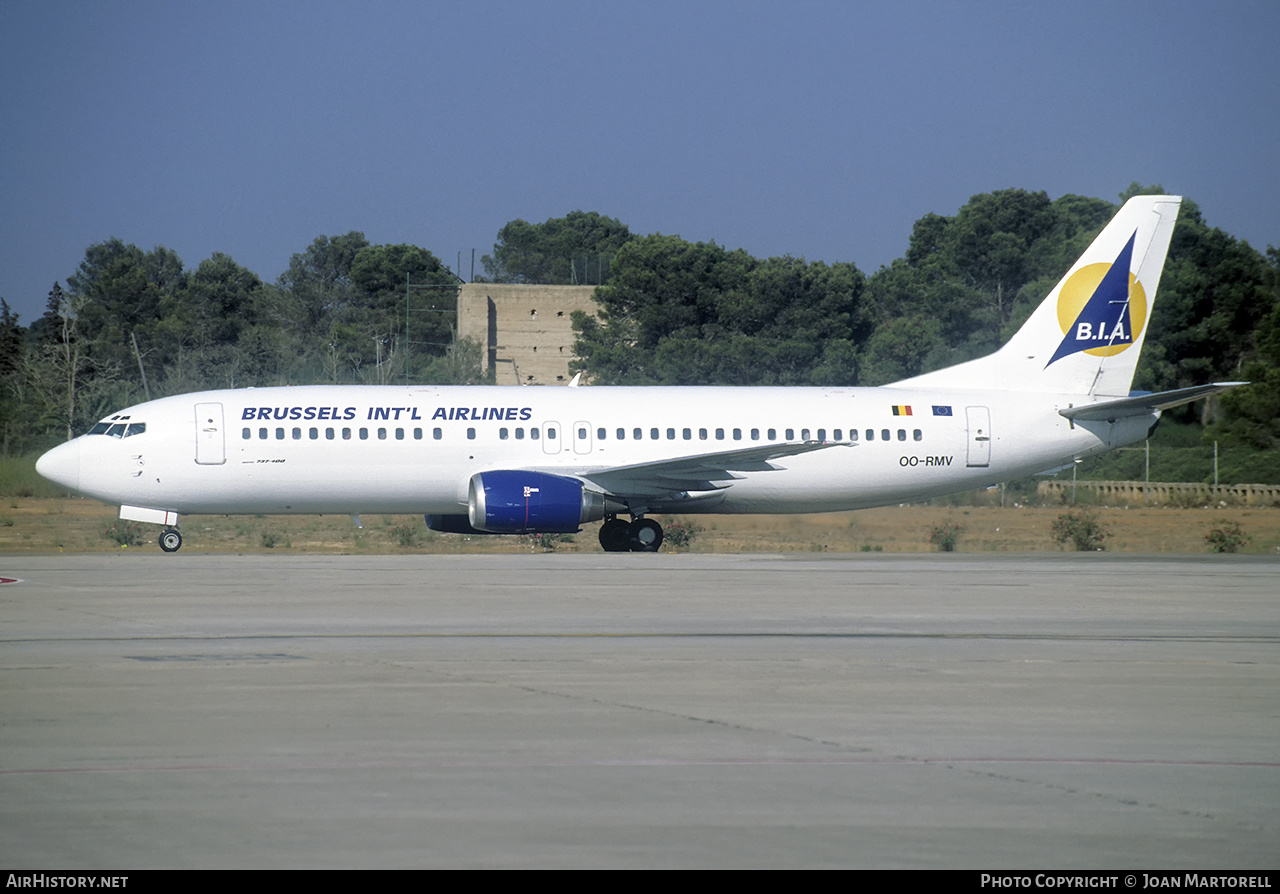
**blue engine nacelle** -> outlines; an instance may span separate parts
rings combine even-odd
[[[438,515],[426,514],[424,518],[428,529],[440,532],[477,535],[491,533],[473,528],[469,523],[468,515],[459,514],[453,515]]]
[[[471,527],[489,533],[551,533],[578,532],[581,524],[603,518],[607,509],[616,511],[602,494],[586,490],[579,480],[538,472],[498,470],[479,473],[472,477],[469,488],[468,520]]]

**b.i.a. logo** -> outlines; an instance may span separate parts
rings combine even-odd
[[[1112,264],[1101,263],[1088,265],[1076,271],[1064,284],[1058,298],[1057,313],[1064,337],[1046,367],[1064,357],[1081,352],[1094,356],[1104,357],[1118,354],[1131,346],[1143,330],[1147,315],[1147,300],[1144,289],[1130,271],[1136,231]]]

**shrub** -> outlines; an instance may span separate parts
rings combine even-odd
[[[263,530],[260,535],[261,543],[264,548],[271,549],[275,548],[281,541],[280,535],[276,532],[271,530]]]
[[[930,533],[930,542],[940,551],[948,552],[955,551],[959,537],[963,530],[962,526],[957,525],[949,519],[941,524],[933,527]]]
[[[138,546],[143,543],[142,529],[135,523],[124,521],[117,521],[105,529],[104,536],[123,547]]]
[[[1241,548],[1249,543],[1248,538],[1239,524],[1225,519],[1214,520],[1214,527],[1206,534],[1205,539],[1213,553],[1236,553]]]
[[[1051,525],[1051,533],[1057,543],[1062,544],[1070,542],[1077,551],[1099,551],[1104,549],[1103,542],[1110,534],[1096,516],[1087,512],[1072,512],[1060,515]]]
[[[411,548],[417,545],[418,537],[418,531],[416,527],[410,524],[402,524],[391,527],[389,532],[401,548]]]
[[[535,550],[540,548],[545,552],[554,551],[560,543],[574,543],[574,535],[567,533],[532,533],[519,536],[519,543],[528,544]]]
[[[681,549],[688,548],[696,537],[705,530],[698,525],[688,522],[673,522],[664,529],[664,544]]]

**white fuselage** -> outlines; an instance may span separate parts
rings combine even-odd
[[[79,437],[41,458],[41,473],[81,493],[107,503],[187,514],[290,513],[391,513],[466,514],[469,482],[476,472],[499,469],[533,469],[570,477],[588,476],[593,471],[770,444],[823,441],[832,447],[772,460],[760,470],[736,472],[707,493],[682,493],[648,502],[645,511],[783,513],[847,510],[908,501],[980,487],[1062,465],[1145,437],[1157,414],[1105,422],[1071,423],[1056,411],[1090,399],[1020,392],[890,388],[550,387],[311,386],[214,391],[160,399],[124,410],[107,420],[123,429]]]

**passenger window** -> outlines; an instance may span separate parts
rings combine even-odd
[[[757,428],[752,428],[750,434],[752,440],[757,442],[760,438],[760,430]]]
[[[442,440],[442,429],[439,427],[435,427],[433,430],[433,440]]]
[[[342,438],[345,440],[350,440],[352,436],[352,430],[348,427],[344,427],[342,430]]]
[[[826,429],[818,429],[817,432],[817,440],[824,442],[826,441]]]
[[[639,428],[633,428],[633,439],[638,440],[642,440],[643,436],[643,430]]]
[[[842,441],[842,429],[835,429],[833,432],[833,439],[836,441]]]
[[[546,434],[547,438],[554,440],[557,438],[557,430],[554,428],[548,428]],[[474,429],[469,429],[470,432],[474,432]],[[474,437],[474,435],[470,435],[469,437]]]
[[[742,430],[739,428],[734,428],[732,431],[733,440],[738,441],[742,439]]]
[[[684,428],[682,431],[682,435],[684,440],[692,440],[692,432],[690,428]]]
[[[705,428],[699,428],[699,440],[708,440],[708,430]]]
[[[597,436],[598,440],[605,440],[607,435],[607,430],[603,427],[597,429]]]
[[[310,440],[316,440],[319,436],[318,429],[314,427],[310,427],[308,433]]]
[[[776,429],[771,428],[767,430],[767,439],[770,441],[776,441]]]
[[[336,434],[335,429],[331,427],[327,427],[325,430],[325,438],[328,440],[333,440]]]
[[[789,428],[785,432],[785,439],[789,441],[794,440],[794,430]]]
[[[616,438],[619,440],[624,440],[626,436],[624,428],[618,428],[616,431]]]
[[[865,433],[867,441],[874,441],[874,430],[868,428]]]
[[[359,429],[359,438],[362,440],[367,440],[369,436],[369,432],[367,428],[363,427]]]
[[[470,426],[467,430],[467,439],[474,440],[476,436],[476,432],[475,428],[470,428]],[[554,432],[550,431],[550,436],[554,437]]]
[[[857,442],[859,439],[859,435],[857,429],[851,429],[849,434],[850,436],[850,441]]]
[[[587,429],[585,428],[579,428],[577,431],[577,437],[579,441],[583,441],[587,440],[588,436]]]
[[[667,428],[667,440],[675,440],[676,435],[674,428]]]
[[[247,440],[251,438],[251,429],[246,427],[242,429],[242,438]],[[90,433],[95,433],[94,431]]]
[[[918,442],[922,440],[922,431],[918,429],[913,431],[913,440]]]
[[[801,430],[801,440],[806,441],[810,441],[810,430],[806,428]]]
[[[538,440],[540,437],[540,428],[532,428],[530,431],[530,438],[533,440]]]
[[[277,428],[275,434],[277,440],[281,440],[285,439],[285,428]]]
[[[881,432],[881,439],[886,441],[891,440],[891,433],[889,429],[883,429]]]
[[[377,438],[380,440],[385,440],[387,437],[387,430],[384,426],[377,429]]]
[[[398,440],[404,440],[405,430],[399,427],[395,429],[395,438]]]
[[[722,428],[717,428],[715,431],[715,438],[718,440],[723,440],[725,437],[725,430]]]
[[[517,427],[514,432],[516,440],[523,440],[525,436],[525,430],[521,427]]]
[[[506,427],[499,428],[499,436],[500,440],[507,440],[509,436],[509,431]]]
[[[302,432],[301,428],[296,427],[292,429],[292,438],[295,440],[301,440],[302,436]]]
[[[267,428],[264,427],[259,429],[259,439],[265,440],[269,437],[269,432]]]
[[[651,440],[658,440],[660,437],[659,428],[650,428],[650,434]]]
[[[906,431],[903,429],[898,429],[897,436],[899,441],[906,441]]]
[[[419,427],[415,427],[413,431],[415,440],[423,440],[423,429]]]

